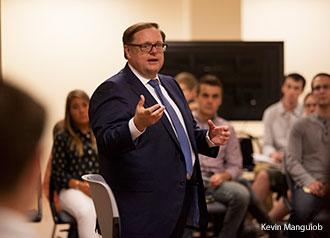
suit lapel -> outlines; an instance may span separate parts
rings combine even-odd
[[[173,92],[179,91],[178,90],[178,89],[173,87],[174,85],[175,84],[171,84],[166,80],[162,79],[162,77],[163,76],[159,75],[159,78],[161,82],[163,87],[164,87],[171,98],[175,103],[179,109],[183,117],[189,138],[193,149],[195,153],[197,153],[197,149],[193,130],[192,129],[193,127],[192,120],[190,120],[189,111],[188,112],[185,106],[185,101],[178,97],[179,96]]]
[[[124,71],[128,76],[126,79],[129,85],[130,83],[131,87],[131,88],[139,98],[141,96],[139,95],[144,95],[145,99],[145,103],[144,106],[145,108],[150,107],[153,105],[157,104],[157,102],[154,98],[146,88],[130,69],[128,65],[126,65],[124,69]],[[160,121],[164,126],[170,135],[170,136],[180,149],[181,148],[179,142],[167,117],[164,113],[162,117],[161,117]]]

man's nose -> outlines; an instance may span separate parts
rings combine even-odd
[[[149,53],[157,54],[156,53],[158,52],[155,45],[152,45]]]

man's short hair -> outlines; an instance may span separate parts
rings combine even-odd
[[[139,22],[141,23],[137,23],[127,28],[124,33],[122,38],[123,44],[124,45],[128,45],[132,43],[134,39],[134,34],[142,30],[150,28],[155,28],[159,30],[162,37],[163,42],[165,42],[166,35],[165,34],[162,30],[160,30],[159,26],[157,23],[147,22]],[[125,59],[127,59],[126,55],[124,52]]]
[[[318,74],[314,76],[311,83],[311,88],[313,92],[313,84],[316,78],[319,77],[328,77],[330,80],[330,75],[327,73],[318,73]]]
[[[27,166],[32,160],[33,156],[38,144],[44,127],[46,115],[44,108],[29,95],[21,90],[4,82],[0,82],[0,141],[1,165],[2,169],[0,175],[0,194],[8,194],[16,187],[21,175]]]
[[[302,89],[304,89],[306,82],[305,78],[301,75],[297,73],[291,73],[293,74],[288,74],[288,75],[284,77],[283,84],[284,84],[287,78],[291,78],[295,81],[297,82],[301,81],[302,83]]]
[[[205,84],[213,86],[218,86],[223,92],[223,85],[219,78],[216,76],[211,74],[207,74],[207,75],[202,76],[200,79],[197,89],[197,95],[199,94],[200,90],[200,86],[203,84]]]
[[[198,83],[196,78],[192,73],[186,72],[181,72],[175,76],[175,80],[180,84],[182,84],[186,85],[187,88],[191,91],[195,88],[196,88]]]

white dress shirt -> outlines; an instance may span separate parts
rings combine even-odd
[[[302,104],[297,104],[297,105],[292,112],[287,112],[284,107],[282,100],[268,107],[265,111],[263,115],[264,131],[264,138],[263,153],[268,156],[273,152],[282,151],[286,148],[288,139],[289,133],[293,124],[295,123],[297,119],[302,117],[304,112]]]
[[[194,166],[195,159],[195,155],[192,149],[191,143],[187,132],[183,117],[179,109],[175,103],[168,94],[165,88],[162,86],[157,74],[156,79],[157,80],[158,80],[161,91],[173,108],[179,119],[183,127],[189,142],[190,149],[191,153],[192,163]],[[145,78],[138,73],[132,66],[128,64],[128,65],[132,71],[135,75],[141,82],[146,88],[157,102],[158,104],[163,106],[162,102],[161,102],[156,93],[153,87],[149,84],[147,83],[151,80]],[[136,127],[134,123],[133,118],[131,118],[129,122],[129,127],[130,131],[133,141],[139,137],[140,135],[144,133],[144,131],[140,132]],[[164,111],[172,127],[172,128],[177,136],[176,131],[170,117],[165,109]]]

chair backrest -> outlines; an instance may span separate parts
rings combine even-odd
[[[98,174],[88,174],[82,176],[83,180],[87,181],[89,183],[92,196],[97,215],[98,220],[103,238],[120,238],[120,221],[118,209],[116,201],[111,189],[102,176]]]
[[[254,167],[254,163],[252,155],[253,153],[252,136],[247,136],[249,137],[241,137],[239,138],[240,146],[242,154],[243,160],[243,168],[245,168],[251,171],[252,171]]]

